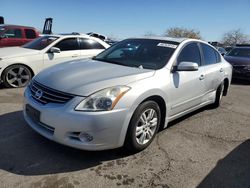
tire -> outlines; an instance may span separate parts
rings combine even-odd
[[[29,68],[23,65],[12,65],[8,67],[3,71],[3,75],[2,77],[4,86],[10,88],[15,88],[24,87],[28,84],[32,77],[32,74]]]
[[[132,117],[128,128],[124,146],[128,150],[134,152],[138,152],[148,147],[153,140],[155,136],[158,131],[161,119],[161,114],[159,106],[156,102],[152,101],[146,101],[138,106],[134,113]]]
[[[215,98],[215,102],[211,105],[213,109],[214,108],[218,108],[220,106],[223,95],[224,87],[224,83],[223,81],[217,89]]]

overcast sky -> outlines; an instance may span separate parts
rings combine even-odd
[[[220,40],[225,32],[235,29],[241,28],[244,33],[250,34],[250,0],[159,0],[102,0],[98,1],[84,0],[41,0],[1,0],[0,7],[0,16],[5,16],[5,22],[9,24],[16,24],[33,26],[39,29],[43,29],[44,19],[47,17],[54,17],[53,30],[54,33],[77,32],[87,32],[92,31],[104,34],[104,35],[113,36],[120,38],[124,38],[144,35],[149,32],[159,35],[163,34],[167,28],[174,27],[185,27],[199,30],[205,40]]]

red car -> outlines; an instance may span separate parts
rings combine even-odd
[[[14,25],[0,25],[0,47],[19,46],[23,45],[28,42],[29,42],[38,37],[39,37],[40,34],[35,28],[31,27],[22,26]]]

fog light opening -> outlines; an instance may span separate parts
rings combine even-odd
[[[78,137],[79,137],[79,139],[83,142],[89,142],[93,140],[93,136],[92,136],[85,132],[81,132]]]

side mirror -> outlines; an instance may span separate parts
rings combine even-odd
[[[176,70],[179,71],[197,71],[198,69],[198,64],[197,63],[189,62],[182,62],[177,66]]]
[[[55,47],[51,47],[49,51],[51,53],[60,53],[61,51],[59,48]]]

